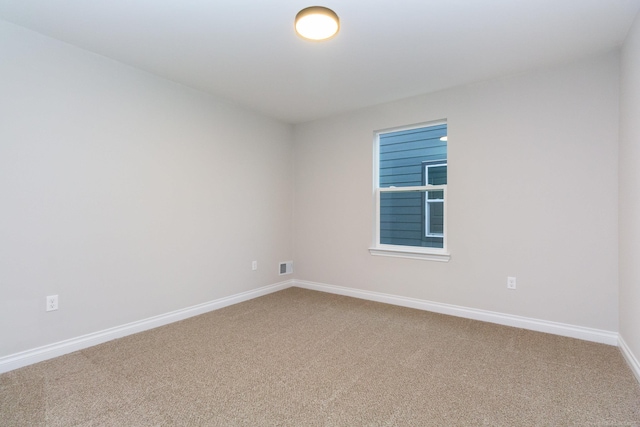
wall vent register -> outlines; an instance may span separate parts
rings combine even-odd
[[[293,273],[293,263],[292,261],[288,261],[286,262],[281,262],[279,265],[279,273],[280,275],[284,275]]]

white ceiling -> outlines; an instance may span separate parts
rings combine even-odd
[[[345,1],[267,0],[0,0],[0,18],[189,86],[214,94],[289,123],[298,123],[367,106],[566,61],[611,50],[620,46],[640,7],[640,0],[352,0]],[[341,30],[337,37],[325,42],[308,42],[296,36],[293,29],[293,19],[299,10],[310,5],[322,5],[334,9],[341,19]]]

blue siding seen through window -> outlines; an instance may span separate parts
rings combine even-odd
[[[421,186],[427,184],[437,185],[446,184],[447,142],[439,139],[447,135],[447,124],[426,127],[387,133],[379,135],[379,188],[392,187]],[[443,248],[443,237],[426,236],[425,215],[425,194],[420,192],[390,193],[382,192],[380,202],[380,244]],[[441,206],[430,205],[434,208],[430,214],[433,218],[431,233],[442,233],[442,215]],[[441,197],[442,192],[431,192],[436,194]],[[440,224],[435,224],[439,222],[434,218],[440,218]],[[430,200],[435,195],[429,194]],[[435,166],[426,168],[430,164]]]

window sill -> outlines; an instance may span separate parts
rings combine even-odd
[[[415,247],[399,246],[393,246],[391,247],[373,247],[369,248],[371,255],[415,259],[443,262],[448,262],[450,259],[450,254],[443,251],[430,251]]]

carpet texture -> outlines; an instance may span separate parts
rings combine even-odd
[[[289,289],[0,375],[0,426],[450,426],[640,426],[640,387],[616,347],[296,288]]]

